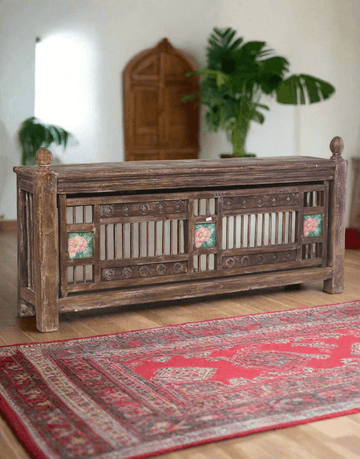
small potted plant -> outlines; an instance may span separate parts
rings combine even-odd
[[[224,29],[214,28],[213,32],[208,40],[208,46],[206,51],[207,61],[207,67],[187,75],[197,74],[201,77],[200,92],[185,97],[182,101],[191,100],[199,96],[199,103],[207,107],[205,115],[205,123],[209,129],[213,131],[224,130],[233,146],[233,152],[231,156],[237,157],[256,156],[247,153],[245,145],[250,123],[254,121],[262,124],[265,119],[263,111],[270,110],[268,106],[261,103],[261,95],[275,96],[278,103],[294,105],[319,102],[329,98],[336,90],[331,84],[309,75],[301,74],[284,78],[289,71],[289,62],[283,57],[274,55],[274,51],[266,47],[266,42],[252,41],[245,43],[242,37],[236,39],[236,31],[230,28]]]
[[[58,145],[62,145],[65,149],[71,134],[63,128],[56,126],[43,124],[36,119],[36,117],[29,117],[21,125],[19,130],[18,137],[22,150],[21,165],[36,165],[35,156],[37,150],[42,146],[48,147],[53,143]]]

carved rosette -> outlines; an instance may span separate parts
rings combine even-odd
[[[273,262],[275,263],[279,262],[280,258],[278,254],[276,253],[274,253],[272,259]]]
[[[289,204],[293,201],[293,195],[289,194],[288,194],[285,199],[286,203]]]
[[[149,267],[147,266],[142,266],[139,268],[139,272],[142,277],[145,277],[149,275],[150,271]]]
[[[243,208],[247,208],[249,203],[247,199],[245,198],[243,198],[240,202],[240,203],[242,207]]]
[[[230,257],[226,259],[225,263],[228,268],[232,268],[235,264],[235,258],[231,257]]]
[[[276,206],[278,202],[278,198],[275,196],[273,196],[270,200],[271,204],[274,206]]]
[[[183,212],[184,208],[184,203],[181,201],[176,201],[174,204],[174,208],[175,212],[179,213]]]
[[[165,202],[159,202],[156,206],[158,212],[160,213],[164,213],[166,209],[166,205]]]
[[[244,265],[244,267],[249,265],[250,261],[250,257],[245,255],[246,256],[241,257],[240,262],[243,267]]]
[[[259,263],[259,265],[264,263],[265,262],[265,258],[264,255],[261,254],[257,256],[256,261],[258,265]]]
[[[141,203],[139,207],[140,213],[144,215],[148,214],[150,209],[148,204],[146,203]]]
[[[262,207],[264,203],[264,198],[261,196],[260,196],[256,198],[256,203],[257,207]]]
[[[176,262],[175,264],[174,262],[174,270],[175,272],[179,272],[183,271],[184,267],[183,266],[180,262]]]
[[[233,200],[229,198],[226,198],[224,201],[224,207],[228,209],[230,209],[231,208],[233,204]]]
[[[166,269],[167,269],[165,264],[160,264],[156,266],[156,270],[157,274],[161,275],[165,275],[166,271]]]
[[[110,216],[114,215],[114,206],[112,205],[104,205],[102,208],[102,215],[106,217],[112,217]]]
[[[126,204],[122,206],[121,211],[123,215],[127,216],[131,215],[132,211],[132,209],[130,205],[128,204]]]
[[[124,267],[121,273],[122,277],[128,279],[126,278],[130,278],[132,274],[132,269],[128,267],[125,268]]]
[[[107,281],[111,281],[114,278],[115,272],[113,269],[105,269],[103,273],[104,276]]]

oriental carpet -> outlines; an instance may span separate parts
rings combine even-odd
[[[179,449],[215,441],[352,413],[360,412],[360,301],[347,303],[184,324],[96,337],[44,343],[0,347],[0,408],[29,452],[38,459],[115,459],[144,458]]]

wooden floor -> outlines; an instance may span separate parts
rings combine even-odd
[[[330,295],[322,292],[322,282],[310,283],[295,289],[275,288],[227,296],[220,299],[209,298],[200,300],[182,301],[112,310],[105,312],[71,313],[60,316],[60,332],[43,334],[36,331],[35,318],[25,318],[19,319],[16,315],[16,233],[0,233],[0,345],[12,344],[24,342],[35,342],[91,336],[193,321],[296,308],[306,306],[330,304],[360,299],[360,250],[347,250],[345,263],[346,279],[345,293],[336,295]],[[219,442],[163,455],[161,459],[290,459],[346,459],[360,458],[360,414],[356,414],[289,428],[252,435],[242,438]],[[30,457],[16,438],[4,419],[0,414],[0,458],[5,459],[25,459]]]

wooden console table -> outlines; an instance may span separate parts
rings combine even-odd
[[[37,328],[43,332],[59,330],[59,313],[224,293],[319,280],[324,280],[324,290],[330,293],[342,292],[344,282],[343,266],[344,246],[345,188],[347,163],[341,156],[344,144],[338,136],[331,141],[332,159],[305,157],[288,157],[244,159],[114,163],[51,166],[52,153],[43,147],[36,154],[38,167],[15,167],[18,183],[18,310],[20,316],[36,315]]]

